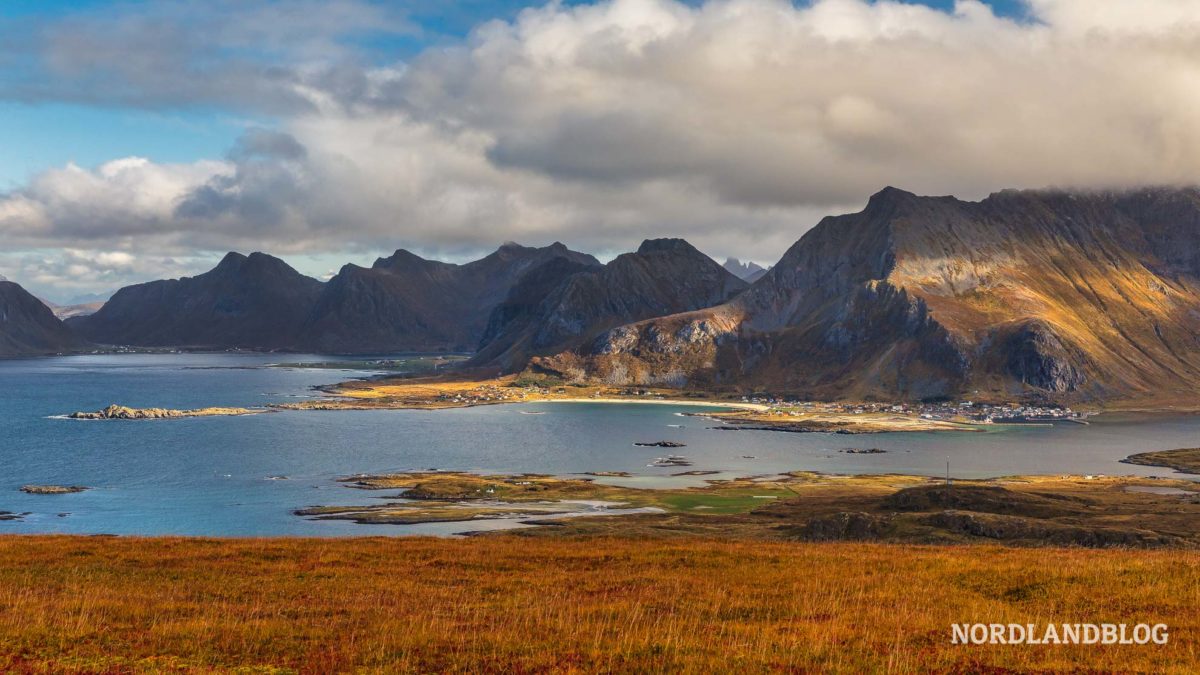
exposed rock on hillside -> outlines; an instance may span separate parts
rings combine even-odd
[[[533,367],[571,379],[593,378],[608,382],[761,388],[817,397],[883,397],[930,398],[974,393],[1076,400],[1194,395],[1200,373],[1200,191],[1159,189],[1122,193],[1073,193],[1050,191],[1005,191],[975,203],[947,197],[920,197],[890,187],[873,196],[862,213],[827,218],[802,237],[760,281],[728,304],[616,327],[583,348],[535,360]]]
[[[478,353],[473,365],[498,365],[507,371],[523,368],[531,355],[552,354],[588,343],[608,329],[633,321],[705,308],[725,302],[744,290],[747,285],[685,241],[678,239],[657,239],[644,241],[636,252],[623,254],[604,266],[580,270],[561,265],[545,267],[530,275],[526,283],[516,286],[505,301],[493,313]]]

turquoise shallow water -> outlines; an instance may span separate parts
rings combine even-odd
[[[861,436],[711,430],[708,419],[676,415],[707,409],[659,405],[571,403],[508,405],[437,411],[297,411],[236,418],[204,418],[137,422],[64,420],[54,416],[116,403],[138,407],[251,406],[312,395],[311,387],[370,373],[321,369],[264,368],[272,362],[330,361],[328,357],[234,354],[92,355],[88,356],[0,361],[0,510],[31,513],[22,522],[0,522],[0,531],[218,536],[444,534],[481,525],[362,526],[343,522],[311,521],[292,515],[292,509],[317,504],[369,503],[377,495],[338,485],[335,478],[349,474],[428,469],[566,474],[591,471],[626,471],[636,474],[629,484],[659,485],[700,480],[670,476],[682,470],[714,470],[729,475],[750,475],[802,469],[839,473],[907,473],[942,475],[949,456],[953,475],[964,477],[1067,473],[1165,475],[1170,470],[1121,464],[1118,460],[1134,452],[1200,445],[1200,416],[1138,418],[1101,415],[1088,426],[1066,423],[1048,427],[997,428],[984,433],[914,433]],[[87,485],[92,491],[62,496],[25,495],[18,487],[31,483]],[[646,466],[668,451],[687,456],[695,464],[687,469]],[[634,447],[634,441],[676,440],[688,444],[680,450]],[[848,447],[879,447],[888,453],[849,455],[836,451]]]

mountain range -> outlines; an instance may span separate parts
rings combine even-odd
[[[301,274],[279,259],[262,253],[242,254],[228,253],[214,269],[194,277],[155,281],[122,288],[94,314],[68,319],[67,324],[88,340],[99,344],[223,349],[232,348],[271,350],[291,348],[312,307],[322,292],[324,283]]]
[[[491,312],[529,272],[553,260],[585,267],[600,265],[592,256],[572,251],[559,242],[539,249],[508,243],[482,259],[461,265],[424,259],[403,249],[376,261],[370,269],[348,264],[328,282],[309,313],[293,346],[311,351],[341,353],[388,353],[400,351],[474,351],[485,331]]]
[[[636,252],[623,254],[605,265],[578,266],[559,262],[541,267],[519,283],[493,311],[470,366],[494,365],[505,371],[521,370],[533,355],[553,354],[584,345],[605,330],[634,321],[708,307],[730,300],[749,286],[682,239],[645,240]]]
[[[355,353],[414,351],[473,351],[468,367],[487,372],[531,371],[565,380],[789,393],[810,398],[940,399],[954,397],[1029,397],[1061,400],[1166,399],[1193,395],[1200,382],[1200,189],[1162,188],[1121,191],[1003,191],[977,202],[917,195],[889,187],[873,196],[862,212],[826,218],[806,233],[769,269],[731,259],[722,266],[681,239],[653,239],[605,264],[557,243],[537,249],[507,243],[485,258],[461,265],[427,260],[402,249],[367,268],[347,265],[326,284],[302,275],[272,256],[229,254],[215,269],[195,277],[152,282],[121,289],[96,314],[68,319],[66,327],[31,305],[18,285],[6,284],[0,351],[9,354],[57,352],[90,343]]]
[[[792,392],[805,397],[934,399],[961,396],[1036,396],[1065,400],[1160,399],[1193,397],[1200,382],[1200,191],[1193,189],[1151,189],[1123,192],[1004,191],[974,203],[947,197],[921,197],[890,187],[873,196],[861,213],[826,218],[794,244],[768,273],[733,301],[702,310],[656,318],[613,328],[582,349],[533,360],[532,368],[565,378],[703,388],[724,387]]]

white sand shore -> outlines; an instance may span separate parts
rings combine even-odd
[[[726,402],[668,399],[616,398],[561,398],[530,401],[528,403],[575,403],[650,404],[709,407],[750,410],[755,411],[765,411],[769,409],[767,405],[742,402]]]

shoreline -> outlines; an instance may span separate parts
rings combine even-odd
[[[366,527],[448,522],[461,524],[460,534],[480,536],[507,533],[523,536],[609,536],[634,533],[654,539],[665,532],[763,540],[861,540],[916,544],[970,544],[1043,545],[1057,543],[1087,547],[1200,548],[1200,483],[1163,477],[1071,475],[1025,475],[953,480],[907,474],[829,474],[797,469],[777,474],[708,479],[691,486],[638,487],[581,476],[558,476],[530,473],[414,472],[346,477],[338,481],[357,490],[391,492],[370,503],[342,505],[328,503],[295,510],[294,515],[311,519],[349,521]],[[487,531],[475,524],[500,519],[515,519],[531,528]]]
[[[683,399],[656,399],[634,398],[606,397],[602,398],[572,398],[546,399],[538,401],[505,401],[500,403],[594,403],[613,404],[625,404],[629,403],[726,408],[749,410],[758,412],[767,411],[771,408],[763,404],[758,404],[742,402],[723,402],[710,399],[693,400]]]

